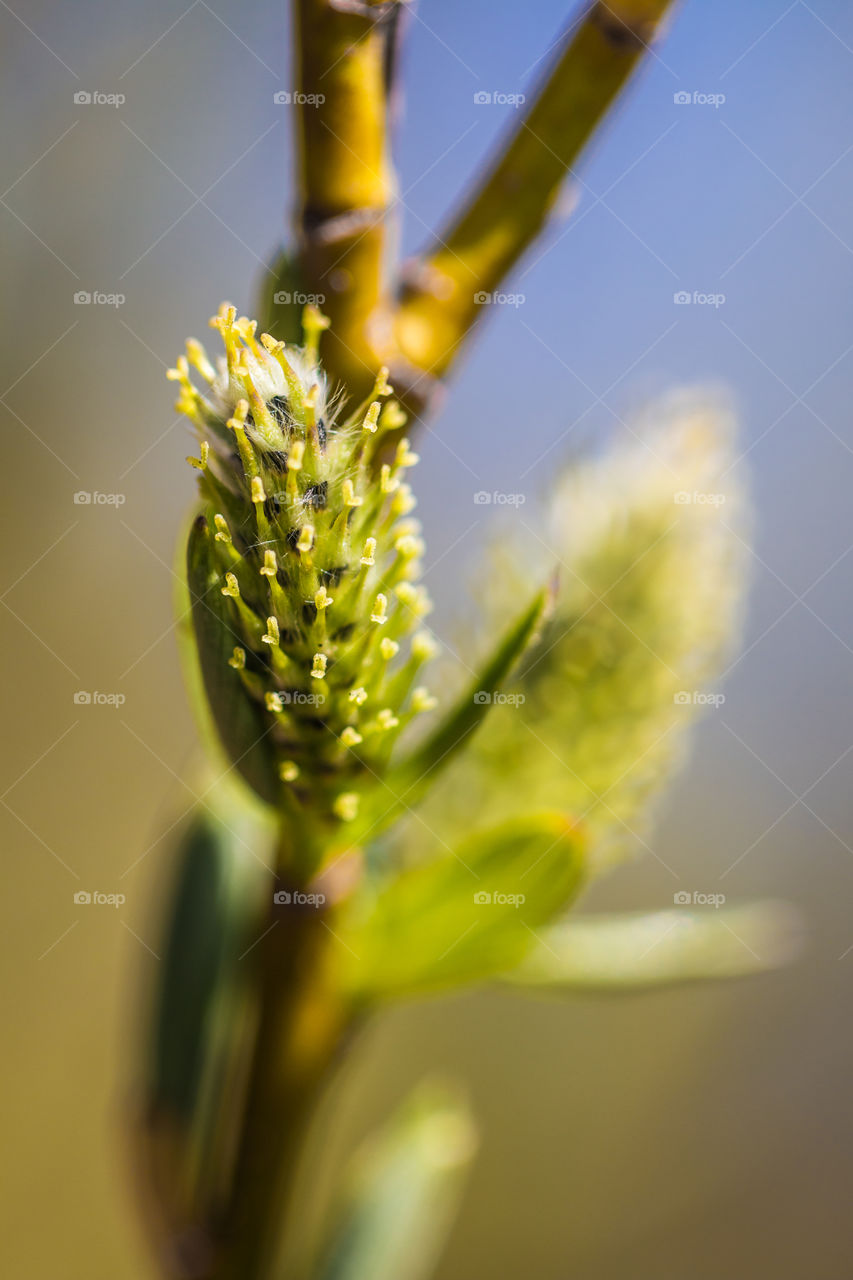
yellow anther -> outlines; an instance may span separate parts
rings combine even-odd
[[[438,705],[438,701],[424,686],[418,686],[412,692],[410,705],[411,709],[414,713],[420,713],[432,710]]]
[[[210,327],[218,329],[221,331],[232,326],[236,317],[236,307],[223,301],[216,316],[212,317],[209,322]]]
[[[321,611],[329,607],[333,604],[333,598],[328,595],[325,586],[321,586],[315,594],[314,601],[317,610]]]
[[[344,479],[342,487],[342,494],[344,505],[352,508],[360,506],[364,499],[356,496],[351,479]]]
[[[399,644],[389,638],[383,638],[380,644],[380,652],[383,659],[388,660],[392,659],[399,651]]]
[[[238,581],[235,575],[228,571],[225,576],[226,580],[226,585],[220,589],[222,595],[231,597],[236,599],[240,597],[240,590]]]
[[[395,545],[397,552],[406,559],[413,559],[423,554],[424,548],[424,544],[422,540],[416,537],[409,535],[405,535],[397,538]]]
[[[266,549],[264,553],[264,563],[260,570],[260,574],[269,578],[275,578],[277,574],[277,561],[276,552],[271,549]]]
[[[206,440],[200,443],[200,459],[190,456],[186,459],[189,464],[198,470],[203,471],[207,468],[209,455],[209,444]]]
[[[393,493],[399,486],[399,480],[392,476],[391,469],[388,464],[382,464],[380,472],[380,491],[385,494]]]
[[[199,410],[201,399],[197,391],[188,385],[182,388],[181,394],[174,404],[175,411],[186,415],[199,427],[206,426]]]
[[[305,405],[309,428],[313,429],[316,425],[316,409],[320,391],[319,384],[313,383],[309,389],[305,397]]]
[[[398,516],[405,516],[416,507],[416,501],[409,485],[401,483],[392,501],[391,508],[393,515]]]
[[[375,553],[377,542],[375,538],[370,537],[365,540],[364,551],[360,561],[361,565],[369,567],[375,565]]]
[[[395,457],[395,464],[399,467],[410,467],[416,465],[419,460],[419,456],[410,450],[408,439],[403,439],[398,444]]]
[[[168,380],[177,381],[184,383],[189,384],[189,365],[186,357],[182,355],[177,358],[175,367],[167,369],[166,376]]]
[[[251,320],[246,316],[241,316],[236,321],[234,326],[244,341],[252,345],[257,327],[257,320]]]
[[[382,730],[389,730],[399,725],[399,720],[390,708],[384,708],[377,713],[376,722],[378,727]]]
[[[393,387],[388,381],[389,369],[383,365],[379,370],[374,386],[373,393],[373,397],[384,396],[393,393]]]
[[[378,419],[381,406],[380,401],[374,401],[369,407],[365,415],[363,422],[363,429],[371,434],[376,432],[378,424]]]
[[[407,416],[397,401],[388,401],[384,407],[381,420],[383,428],[387,430],[395,430],[400,428],[407,422]]]
[[[420,521],[416,519],[405,519],[397,523],[396,528],[396,533],[398,537],[409,536],[415,537],[420,535],[422,528]]]
[[[265,349],[276,361],[281,369],[286,381],[288,390],[287,397],[292,404],[301,405],[304,401],[304,391],[301,383],[285,355],[285,343],[274,339],[270,334],[266,333],[261,335],[260,341]]]
[[[411,643],[411,652],[413,657],[419,661],[427,661],[434,657],[437,650],[437,646],[433,637],[429,632],[423,631],[418,631],[413,637]]]
[[[276,355],[284,349],[284,342],[277,340],[268,333],[262,333],[260,336],[260,341],[266,350],[272,355]]]
[[[279,694],[275,692],[267,692],[265,695],[265,701],[266,709],[274,714],[283,711],[283,703]]]
[[[275,647],[279,645],[280,641],[280,633],[276,617],[270,616],[267,620],[267,631],[262,637],[262,641],[267,644]]]
[[[304,441],[296,440],[292,442],[287,461],[287,468],[291,471],[297,471],[301,470],[304,456]]]
[[[362,735],[352,726],[346,726],[342,731],[340,739],[343,745],[349,748],[353,747],[359,744],[363,741]]]
[[[383,593],[379,593],[376,597],[373,611],[370,616],[372,621],[378,624],[384,624],[387,620],[387,598]]]
[[[202,376],[209,383],[213,382],[215,377],[215,370],[208,359],[202,344],[195,339],[191,338],[186,341],[187,355],[189,362]]]
[[[299,776],[300,772],[298,765],[293,760],[286,760],[281,763],[279,767],[279,775],[282,780],[286,782],[292,782]]]
[[[343,821],[351,821],[357,816],[359,804],[359,797],[356,793],[350,792],[339,794],[333,803],[333,812]]]
[[[249,402],[245,399],[241,398],[235,406],[233,414],[233,419],[239,425],[244,425],[247,419],[249,410]]]
[[[217,531],[215,535],[215,541],[220,541],[227,544],[231,544],[232,540],[229,528],[225,519],[221,514],[214,515],[214,523]]]
[[[417,616],[424,616],[432,610],[432,603],[425,588],[421,587],[416,588],[410,582],[402,582],[395,589],[397,597],[401,603]]]
[[[266,500],[266,495],[262,479],[258,476],[254,476],[251,481],[251,501],[256,504],[263,504]]]
[[[310,674],[312,678],[321,679],[325,678],[327,667],[327,656],[322,653],[315,653],[313,657],[313,664]]]
[[[228,659],[228,665],[236,670],[245,669],[246,661],[246,654],[243,648],[236,646],[233,651],[232,657]]]
[[[367,691],[362,687],[358,687],[351,690],[348,696],[349,697],[349,701],[354,703],[358,706],[362,706],[368,697]]]
[[[306,304],[302,314],[302,324],[305,340],[304,344],[306,354],[311,361],[316,361],[318,353],[320,333],[328,329],[330,322],[329,318],[325,316],[312,304]]]
[[[301,553],[306,553],[310,551],[313,545],[314,537],[314,529],[312,525],[306,523],[301,530],[296,545],[297,550]]]

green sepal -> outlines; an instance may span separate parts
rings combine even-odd
[[[271,805],[278,804],[281,790],[272,743],[268,739],[271,723],[261,707],[250,698],[237,674],[228,664],[234,649],[243,639],[233,628],[230,602],[221,593],[223,575],[213,552],[212,536],[206,517],[200,514],[193,523],[187,544],[187,580],[192,611],[193,628],[205,691],[221,742],[230,761],[262,800]]]
[[[326,1233],[327,1243],[318,1266],[311,1272],[320,1280],[425,1280],[433,1274],[463,1191],[465,1175],[476,1151],[476,1134],[464,1101],[445,1086],[429,1084],[420,1087],[383,1129],[369,1138],[354,1157],[348,1185]]]
[[[390,876],[369,894],[366,889],[344,907],[333,928],[342,947],[346,979],[357,997],[397,996],[490,978],[519,963],[536,940],[536,933],[575,897],[582,883],[583,852],[580,832],[560,813],[532,815],[474,834],[456,850]]]
[[[796,946],[797,920],[790,908],[781,903],[763,902],[726,909],[702,908],[700,915],[681,907],[654,913],[615,914],[574,919],[549,928],[519,966],[505,976],[506,981],[558,994],[563,991],[618,992],[686,982],[737,977],[770,970],[789,960]]]

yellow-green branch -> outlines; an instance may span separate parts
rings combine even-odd
[[[324,365],[357,397],[370,391],[378,367],[388,359],[391,330],[385,257],[386,249],[385,223],[396,189],[388,151],[389,51],[398,3],[373,4],[339,0],[297,0],[295,7],[298,94],[297,143],[301,195],[297,229],[299,244],[298,275],[307,291],[320,294],[332,328],[324,343]]]
[[[397,315],[396,338],[403,355],[413,366],[442,376],[458,353],[461,339],[483,311],[476,295],[494,291],[542,229],[566,175],[629,76],[656,37],[672,0],[614,0],[596,3],[567,30],[550,69],[523,118],[470,197],[428,251],[409,265]]]

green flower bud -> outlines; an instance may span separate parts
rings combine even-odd
[[[169,375],[181,385],[178,406],[200,431],[200,457],[188,459],[198,471],[203,510],[192,527],[188,558],[195,638],[207,695],[225,750],[250,784],[269,804],[302,806],[335,822],[350,822],[358,809],[358,792],[377,782],[399,734],[412,717],[434,705],[416,681],[428,651],[419,633],[413,645],[406,641],[430,607],[425,592],[415,585],[423,547],[416,522],[406,518],[415,501],[401,477],[418,460],[404,440],[385,464],[379,463],[387,432],[399,426],[399,411],[387,415],[387,370],[380,370],[370,400],[341,422],[318,361],[318,336],[328,323],[313,307],[305,308],[303,346],[288,346],[265,334],[256,340],[256,325],[225,304],[210,323],[221,335],[226,353],[216,367],[194,339]],[[207,385],[203,393],[192,383],[191,370]]]

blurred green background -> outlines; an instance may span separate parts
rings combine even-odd
[[[851,1036],[848,1013],[853,962],[851,776],[851,394],[853,13],[839,0],[688,3],[581,170],[574,219],[556,225],[511,283],[526,301],[491,317],[420,449],[419,488],[439,628],[452,626],[490,511],[472,502],[476,490],[514,489],[522,456],[529,517],[554,465],[575,444],[624,430],[617,421],[652,391],[688,381],[723,383],[739,405],[757,509],[754,576],[743,654],[725,681],[727,701],[701,724],[688,769],[663,804],[652,848],[679,876],[648,855],[594,889],[589,906],[665,908],[678,884],[738,900],[781,896],[802,906],[810,941],[796,966],[766,979],[631,998],[533,1002],[488,992],[398,1010],[366,1036],[341,1087],[333,1159],[430,1069],[444,1070],[466,1083],[483,1133],[480,1157],[440,1277],[549,1280],[716,1280],[720,1277],[841,1280],[853,1271],[849,1229]],[[135,1211],[128,1141],[140,1011],[157,963],[157,903],[169,865],[161,833],[192,804],[194,732],[181,682],[172,622],[173,540],[193,494],[188,435],[173,413],[164,368],[225,296],[243,308],[281,230],[292,193],[287,111],[272,96],[289,85],[287,15],[277,3],[153,2],[143,6],[38,1],[3,7],[2,347],[5,719],[1,823],[8,873],[2,903],[5,1185],[0,1243],[8,1276],[133,1280],[154,1274]],[[406,60],[410,97],[399,140],[406,249],[421,241],[513,109],[474,101],[475,93],[522,91],[566,16],[562,5],[423,0],[411,23]],[[720,307],[674,304],[680,290],[726,295]],[[121,907],[73,902],[79,891],[126,895]],[[74,302],[77,293],[123,295],[121,304]],[[717,106],[674,99],[682,93],[725,95]],[[79,692],[122,696],[109,702],[75,702]],[[75,504],[76,493],[120,497]]]

